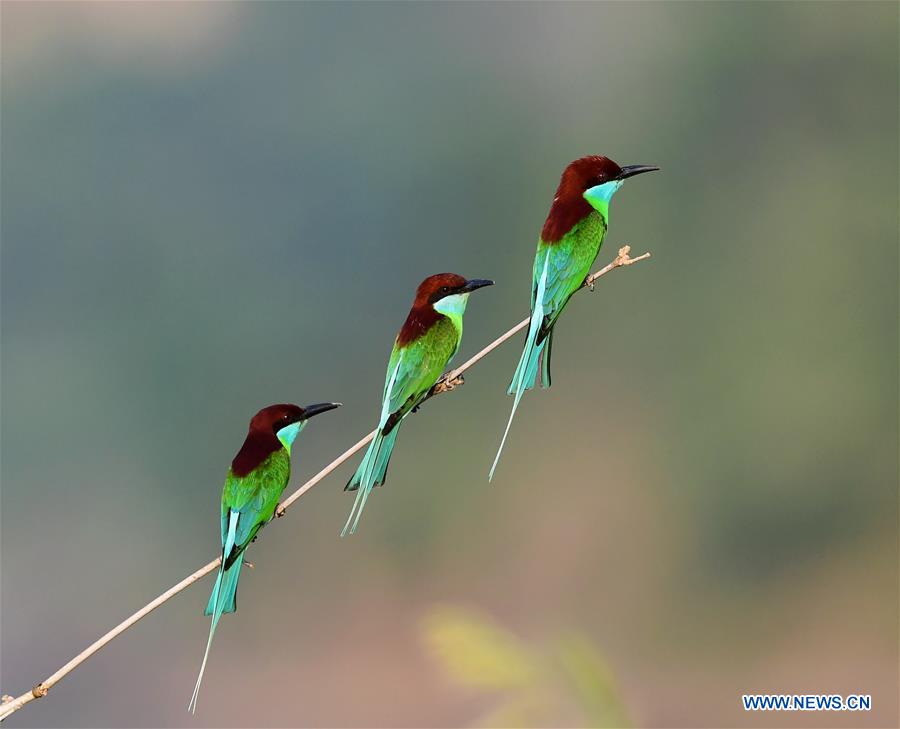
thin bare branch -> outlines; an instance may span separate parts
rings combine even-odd
[[[526,318],[517,324],[458,367],[444,374],[429,394],[429,397],[450,390],[463,383],[462,374],[495,349],[527,327],[530,319]],[[611,262],[601,269],[587,277],[580,288],[589,287],[593,290],[594,282],[600,277],[616,268],[629,265],[650,258],[651,254],[647,252],[636,258],[629,257],[630,246],[626,245],[619,249],[617,257]]]
[[[0,704],[0,722],[27,704],[46,695],[55,684],[110,642],[158,607],[206,575],[217,569],[221,558],[216,558],[175,585],[108,632],[43,681],[37,684],[29,691],[15,698],[4,695]],[[425,399],[454,389],[464,382],[462,375],[488,354],[527,327],[529,319],[525,318],[458,367],[444,374]],[[367,445],[376,434],[372,431],[307,481],[280,504],[276,512],[279,517],[298,499]],[[630,245],[619,249],[617,257],[604,267],[588,277],[582,286],[592,288],[596,280],[616,268],[629,265],[651,257],[649,252],[635,258],[629,257]]]

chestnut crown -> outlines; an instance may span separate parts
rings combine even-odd
[[[433,304],[445,297],[460,294],[468,293],[484,286],[492,285],[494,281],[483,279],[467,279],[457,274],[451,273],[440,273],[428,277],[421,282],[417,289],[414,303],[414,307],[419,307],[428,304]]]

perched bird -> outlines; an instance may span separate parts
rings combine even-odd
[[[489,280],[476,279],[468,280],[451,272],[429,276],[419,285],[411,310],[397,336],[389,359],[377,432],[357,470],[344,489],[357,492],[355,501],[341,536],[355,531],[372,487],[382,486],[401,421],[423,401],[458,349],[463,331],[463,318],[469,294],[476,289],[494,284]]]
[[[242,554],[262,526],[273,518],[281,495],[289,481],[291,448],[295,439],[311,417],[338,407],[340,403],[319,403],[302,408],[292,404],[275,404],[262,409],[252,418],[245,441],[235,457],[227,474],[222,497],[221,524],[222,553],[220,566],[215,584],[204,613],[212,616],[207,646],[189,707],[190,712],[194,712],[212,640],[221,614],[236,611],[236,590],[243,560]]]
[[[523,392],[539,382],[546,388],[550,386],[550,359],[554,325],[569,299],[583,284],[599,251],[608,226],[610,200],[626,178],[660,169],[654,166],[636,165],[621,167],[609,158],[601,156],[586,156],[571,162],[564,171],[539,238],[534,262],[531,301],[531,320],[523,351],[507,393],[515,397],[505,432],[489,474],[492,479]]]

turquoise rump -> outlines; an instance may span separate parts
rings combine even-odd
[[[531,295],[531,318],[524,348],[508,389],[514,400],[511,413],[489,475],[492,480],[512,422],[524,392],[539,383],[545,388],[551,385],[550,364],[554,326],[570,298],[583,284],[599,252],[609,224],[609,207],[611,199],[627,178],[660,169],[654,166],[636,165],[621,167],[605,156],[587,156],[573,161],[565,168],[538,241],[533,267]]]
[[[291,404],[275,404],[260,410],[252,419],[243,445],[233,460],[226,477],[221,506],[221,562],[213,589],[204,613],[212,617],[208,639],[202,663],[189,706],[189,711],[194,712],[212,641],[221,615],[236,610],[236,591],[243,561],[242,555],[262,527],[273,518],[280,498],[290,478],[290,458],[293,442],[311,417],[338,407],[340,403],[319,403],[304,408]]]
[[[395,340],[388,363],[377,431],[359,466],[344,490],[357,491],[355,501],[341,536],[354,533],[372,489],[383,484],[401,423],[425,398],[459,348],[463,330],[463,318],[470,292],[494,283],[490,280],[465,278],[456,274],[444,273],[428,277],[419,286],[411,309]]]

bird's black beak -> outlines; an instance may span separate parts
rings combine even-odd
[[[493,285],[495,281],[484,279],[472,279],[467,281],[459,291],[462,293],[468,293],[480,288]]]
[[[336,408],[340,407],[342,403],[335,403],[329,402],[327,403],[321,403],[309,405],[303,408],[303,419],[306,420],[314,416]]]
[[[658,171],[660,168],[656,166],[644,165],[629,165],[621,168],[621,171],[616,178],[618,180],[623,180],[633,176],[653,171]]]

